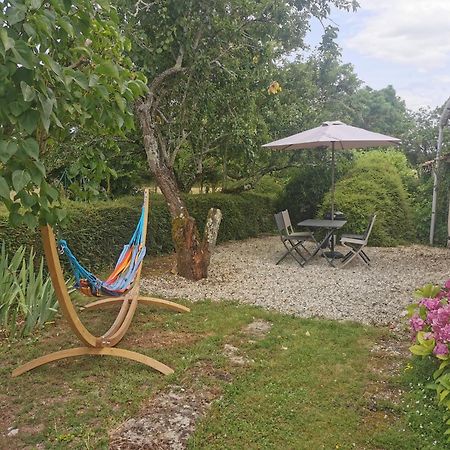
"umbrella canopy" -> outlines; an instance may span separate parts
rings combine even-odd
[[[321,126],[263,145],[263,147],[269,147],[278,150],[292,150],[322,147],[340,149],[363,148],[385,146],[400,143],[400,139],[378,133],[373,132],[360,128],[347,125],[339,121],[324,122]]]
[[[335,149],[352,149],[387,146],[400,143],[400,139],[378,133],[373,132],[360,128],[351,126],[339,121],[323,122],[321,126],[263,145],[263,147],[268,147],[277,150],[291,150],[317,148],[332,148],[332,175],[331,198],[331,213],[332,221],[334,218],[334,191]]]

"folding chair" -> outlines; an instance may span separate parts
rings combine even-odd
[[[305,241],[315,241],[313,233],[308,231],[302,232],[294,232],[288,211],[284,210],[274,215],[278,230],[280,234],[281,240],[286,250],[282,257],[277,261],[277,265],[289,255],[290,255],[302,266],[306,263],[307,259],[301,254],[300,247],[304,249],[307,254],[311,255],[304,245]]]
[[[376,219],[376,214],[371,217],[371,218],[367,228],[363,235],[347,234],[342,235],[340,243],[349,250],[347,254],[343,257],[341,267],[345,266],[357,256],[368,266],[370,266],[370,259],[364,251],[364,247],[366,247],[370,235],[374,224]]]

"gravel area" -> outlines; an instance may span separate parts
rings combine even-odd
[[[367,251],[373,263],[371,269],[356,260],[342,269],[330,267],[323,258],[317,257],[302,269],[290,256],[277,266],[276,262],[283,252],[283,247],[278,237],[270,236],[241,241],[231,242],[218,246],[213,255],[208,279],[192,282],[168,272],[154,276],[150,273],[142,282],[142,288],[154,295],[170,298],[185,298],[193,301],[206,299],[217,300],[233,300],[259,306],[302,317],[322,317],[332,319],[357,321],[367,324],[387,325],[400,323],[406,305],[410,302],[415,288],[429,282],[441,283],[450,278],[450,249],[413,246],[390,248],[369,247]]]

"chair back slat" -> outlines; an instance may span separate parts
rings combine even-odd
[[[370,235],[374,225],[377,216],[375,213],[371,218],[367,228],[363,236],[365,241],[368,241]]]
[[[281,234],[286,234],[285,229],[286,231],[286,227],[284,223],[284,220],[282,212],[281,212],[274,214],[274,216],[278,230]]]
[[[289,213],[287,209],[281,212],[286,230],[287,230],[288,234],[290,234],[294,232],[291,221]]]

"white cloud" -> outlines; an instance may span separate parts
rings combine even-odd
[[[353,29],[354,34],[345,36],[343,44],[364,56],[376,58],[384,62],[398,63],[412,67],[418,70],[427,72],[450,65],[450,1],[446,0],[360,0],[361,8],[358,14],[359,21]]]

